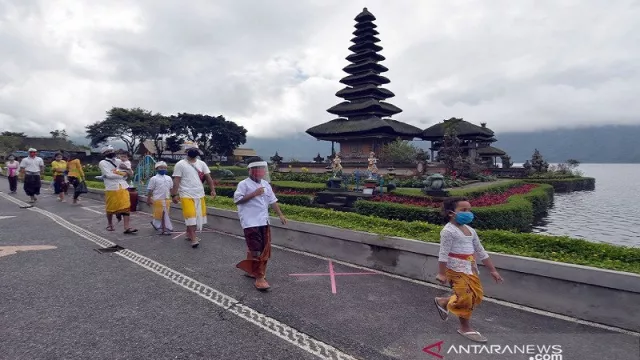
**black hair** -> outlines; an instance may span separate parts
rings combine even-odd
[[[55,154],[54,157],[55,158],[57,158],[59,156],[63,157],[64,159],[64,157],[62,153],[59,152]]]
[[[468,199],[464,197],[452,197],[445,200],[444,201],[442,207],[442,213],[443,219],[445,223],[450,221],[450,213],[455,211],[456,208],[458,203],[464,201],[468,201]]]

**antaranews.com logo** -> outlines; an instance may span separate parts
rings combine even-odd
[[[445,356],[450,354],[463,355],[478,355],[482,354],[491,355],[524,355],[524,359],[533,360],[563,360],[562,349],[562,345],[537,345],[531,344],[497,345],[481,345],[477,344],[465,345],[455,345],[445,346],[444,341],[439,341],[424,347],[422,351],[438,359],[445,359]]]

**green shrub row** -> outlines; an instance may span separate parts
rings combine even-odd
[[[488,251],[568,263],[636,273],[640,273],[640,249],[592,242],[561,236],[553,236],[525,233],[517,233],[501,230],[477,230],[481,240]],[[341,212],[326,209],[312,208],[283,204],[281,208],[287,217],[292,220],[324,225],[357,231],[362,231],[387,236],[394,236],[430,242],[438,243],[441,226],[430,224],[420,221],[411,222],[387,219],[353,213]],[[208,203],[213,207],[230,210],[237,210],[231,199],[218,196],[215,200],[209,199]]]
[[[499,229],[519,231],[526,231],[530,229],[534,220],[545,213],[553,200],[553,188],[549,185],[541,184],[530,192],[526,194],[512,195],[505,204],[473,208],[475,219],[471,225],[479,229]],[[362,215],[405,221],[423,221],[434,224],[442,224],[443,220],[440,209],[400,204],[360,200],[355,203],[355,212]]]
[[[541,179],[537,178],[533,179],[526,179],[526,182],[533,183],[543,184],[547,184],[553,186],[555,192],[560,193],[564,193],[576,191],[590,191],[595,190],[595,178],[585,177],[579,177],[577,178],[561,178]]]
[[[509,189],[523,184],[524,180],[510,180],[496,183],[489,183],[479,186],[468,188],[454,189],[448,190],[451,196],[462,196],[470,198],[475,198],[481,196],[486,193],[501,193]],[[399,188],[391,192],[395,195],[398,195],[412,197],[430,197],[423,193],[421,189]]]
[[[303,195],[295,195],[277,194],[278,201],[283,204],[288,204],[308,207],[312,207],[313,199],[311,196]],[[233,198],[236,187],[217,186],[216,189],[216,194],[219,196],[229,198]],[[205,192],[209,194],[208,186],[205,186]]]

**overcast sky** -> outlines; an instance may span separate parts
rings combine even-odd
[[[446,117],[462,117],[475,123],[486,122],[497,132],[518,131],[609,124],[640,124],[640,1],[620,0],[551,1],[529,0],[442,1],[438,0],[228,0],[120,0],[98,1],[74,0],[0,0],[0,130],[24,131],[31,135],[47,134],[51,129],[64,128],[74,136],[84,135],[84,125],[103,119],[105,111],[114,106],[143,108],[167,114],[182,112],[220,114],[245,126],[252,137],[282,137],[335,118],[324,110],[342,101],[333,94],[345,86],[340,84],[356,17],[365,5],[375,16],[391,83],[385,86],[397,95],[389,101],[405,111],[393,117],[424,129]]]

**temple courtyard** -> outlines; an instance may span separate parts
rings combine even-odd
[[[639,359],[640,352],[639,334],[487,298],[474,314],[475,327],[490,339],[486,348],[478,348],[456,333],[456,318],[444,323],[435,311],[432,298],[447,293],[445,288],[278,247],[274,249],[267,277],[273,288],[262,294],[234,266],[245,254],[244,240],[216,232],[214,223],[201,235],[202,245],[196,251],[187,245],[178,222],[173,236],[156,236],[149,224],[149,214],[138,212],[133,215],[133,223],[140,231],[135,237],[106,231],[102,202],[85,198],[81,206],[59,203],[47,189],[35,207],[27,209],[21,195],[8,195],[7,183],[0,184],[0,315],[0,359],[412,359],[549,359],[528,354],[510,354],[506,346],[561,346],[563,356],[552,359]],[[115,253],[101,253],[97,251],[115,245],[124,248]],[[471,354],[455,352],[476,351]]]

